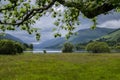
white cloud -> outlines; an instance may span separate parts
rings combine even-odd
[[[120,28],[120,19],[118,20],[109,20],[104,22],[97,26],[101,27],[110,28],[114,28],[115,29]]]

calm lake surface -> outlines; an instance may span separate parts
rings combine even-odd
[[[23,51],[26,52],[39,53],[45,53],[42,51],[46,50],[46,53],[62,53],[62,51],[57,49],[35,49],[32,51]]]
[[[26,52],[39,53],[45,53],[42,51],[46,50],[46,53],[62,53],[62,50],[58,49],[35,49],[32,51],[23,51]],[[75,51],[73,52],[80,53],[85,53],[87,51],[83,50],[79,50],[81,51]]]

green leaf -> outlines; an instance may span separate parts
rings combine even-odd
[[[96,25],[94,25],[90,27],[92,28],[90,29],[94,30],[96,27]]]
[[[53,32],[57,30],[57,28],[53,28],[52,30]]]
[[[55,33],[54,35],[55,39],[57,37],[61,37],[61,34],[59,33]]]
[[[36,39],[39,40],[40,40],[40,34],[38,33],[36,33]]]

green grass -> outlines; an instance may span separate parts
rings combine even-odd
[[[0,55],[0,80],[120,80],[120,54],[82,54],[71,54],[67,53],[69,54],[32,54],[14,55]]]

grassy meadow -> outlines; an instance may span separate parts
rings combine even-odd
[[[81,54],[77,53],[57,54],[27,54],[25,53],[21,55],[0,55],[0,80],[120,80],[120,55],[119,53],[105,54],[87,54],[89,53]]]

